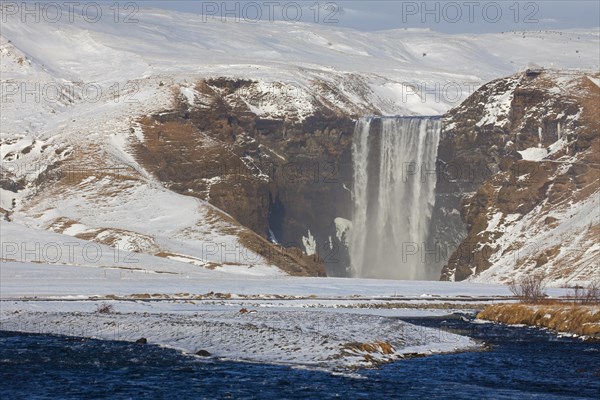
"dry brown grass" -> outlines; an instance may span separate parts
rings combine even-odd
[[[279,268],[293,276],[325,276],[325,271],[322,262],[314,256],[305,255],[299,248],[292,247],[286,248],[272,243],[252,231],[246,229],[239,232],[238,237],[241,244],[245,247],[265,258],[268,262],[275,265]]]
[[[382,341],[378,341],[373,343],[369,343],[355,342],[348,343],[343,347],[349,350],[370,353],[378,353],[386,355],[393,354],[395,353],[395,350],[391,344],[387,342]]]
[[[160,251],[160,252],[154,254],[154,256],[165,258],[167,258],[171,256],[180,256],[177,254],[164,251]]]
[[[59,233],[64,233],[64,231],[76,224],[80,223],[79,222],[66,217],[59,217],[51,222],[48,226],[48,229]]]
[[[543,327],[551,329],[558,332],[563,332],[600,338],[600,306],[594,305],[578,305],[556,302],[547,304],[496,304],[488,306],[476,316],[480,319],[509,324],[522,324],[530,326]]]
[[[161,251],[159,252],[154,254],[155,256],[164,258],[175,257],[179,257],[188,258],[191,260],[200,260],[186,255],[178,254],[165,251]],[[207,269],[214,270],[219,267],[223,267],[223,264],[210,261],[206,261],[202,267]],[[228,262],[227,265],[241,265],[243,264],[232,262]]]

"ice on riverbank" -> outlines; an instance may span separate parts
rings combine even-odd
[[[478,346],[470,338],[435,329],[416,326],[390,316],[386,316],[318,310],[252,309],[242,313],[237,307],[226,306],[200,307],[192,302],[113,302],[114,313],[99,313],[94,310],[99,302],[70,302],[7,302],[3,304],[0,321],[2,330],[90,337],[112,340],[134,341],[144,336],[150,343],[172,347],[192,354],[204,349],[216,357],[254,362],[309,366],[331,370],[373,366],[412,355],[463,351]],[[65,311],[56,311],[57,304],[62,304]]]

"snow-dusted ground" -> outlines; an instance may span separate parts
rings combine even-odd
[[[201,16],[156,10],[142,10],[136,24],[114,23],[110,17],[92,25],[77,17],[72,23],[22,22],[17,15],[2,22],[0,37],[2,100],[0,127],[2,167],[27,183],[19,194],[0,188],[0,207],[12,211],[13,222],[1,221],[2,249],[0,272],[0,323],[4,329],[134,340],[142,336],[153,342],[192,352],[205,348],[216,356],[264,362],[277,362],[335,368],[392,360],[407,353],[464,350],[475,345],[465,337],[403,323],[396,316],[445,314],[448,310],[413,309],[399,303],[434,304],[450,300],[459,303],[509,296],[506,287],[468,283],[414,282],[321,278],[291,278],[242,247],[234,252],[236,259],[227,261],[212,245],[237,245],[226,221],[211,221],[211,205],[167,191],[135,162],[129,145],[143,140],[136,119],[171,107],[174,92],[201,107],[202,98],[193,88],[200,79],[223,76],[256,80],[255,90],[265,101],[255,103],[249,93],[237,93],[250,109],[266,118],[278,116],[290,106],[302,117],[311,113],[315,96],[322,96],[347,112],[366,109],[386,114],[442,114],[485,82],[517,71],[532,61],[544,67],[598,69],[598,31],[527,32],[481,35],[447,35],[421,30],[398,30],[368,33],[302,23],[280,22],[259,24],[204,22]],[[41,199],[32,183],[47,167],[66,159],[79,161],[85,178],[45,191]],[[113,248],[73,237],[91,232],[115,237]],[[368,354],[350,345],[355,342],[371,344],[384,341],[394,348],[388,355],[381,345]],[[104,300],[113,305],[116,313],[98,314],[94,309]],[[397,309],[368,309],[358,304],[387,304],[398,303]],[[337,98],[327,91],[316,93],[317,83],[339,90]],[[126,168],[117,175],[102,169],[116,166]],[[255,313],[239,313],[241,307],[259,310]],[[214,269],[204,268],[211,261],[221,264]],[[159,251],[170,253],[167,257],[155,256]],[[432,88],[443,96],[428,93]]]
[[[31,228],[12,222],[0,221],[2,256],[0,263],[0,329],[127,340],[145,337],[149,342],[192,352],[205,349],[215,356],[230,359],[308,366],[329,369],[352,368],[392,361],[411,353],[453,352],[477,348],[477,344],[466,337],[404,323],[397,317],[445,315],[455,310],[470,309],[480,302],[498,301],[511,295],[505,286],[467,283],[290,277],[271,267],[242,265],[210,269],[184,261],[128,251],[78,239],[68,235]],[[104,303],[113,305],[115,313],[105,314],[96,312],[97,307]],[[252,312],[239,313],[242,307]]]
[[[411,353],[429,354],[435,352],[446,352],[475,348],[476,344],[468,338],[450,333],[416,326],[392,318],[366,314],[352,315],[336,312],[324,312],[312,309],[283,310],[275,308],[261,309],[241,314],[238,307],[204,307],[193,302],[145,303],[113,302],[115,313],[101,314],[94,311],[96,303],[41,303],[3,302],[1,328],[5,330],[46,333],[131,341],[144,337],[151,343],[163,345],[194,353],[201,349],[208,350],[213,356],[239,360],[332,368],[360,366],[371,366],[378,362],[392,361]],[[387,351],[353,348],[352,343],[388,343],[394,348]],[[364,355],[374,357],[369,361]]]
[[[398,359],[412,353],[426,354],[477,349],[478,345],[466,337],[402,322],[398,317],[446,315],[458,310],[470,310],[482,303],[505,300],[511,294],[505,286],[457,282],[431,282],[328,278],[307,278],[291,277],[268,267],[241,265],[211,269],[178,260],[131,252],[81,240],[67,235],[30,228],[11,222],[2,221],[2,259],[0,263],[0,329],[134,341],[144,336],[150,342],[194,353],[203,348],[219,358],[307,366],[331,370],[370,366]],[[114,312],[106,315],[95,311],[100,304],[112,304]],[[557,296],[564,292],[555,288],[549,294]],[[243,308],[251,312],[240,313]]]
[[[206,271],[201,268],[192,268],[174,273],[164,272],[159,269],[155,272],[151,268],[125,269],[109,265],[96,267],[88,266],[52,265],[33,263],[3,262],[1,272],[2,281],[1,290],[3,298],[73,296],[126,296],[134,294],[173,294],[185,293],[202,295],[210,292],[229,293],[248,296],[255,295],[338,297],[348,298],[354,296],[365,298],[394,297],[401,298],[420,298],[426,300],[434,300],[438,298],[452,298],[505,297],[511,295],[506,286],[458,282],[373,280],[340,278],[263,277],[229,274],[216,271]],[[550,294],[562,294],[562,289],[551,289]]]
[[[478,345],[466,337],[402,322],[396,317],[446,315],[450,310],[416,308],[434,293],[445,296],[456,292],[465,293],[465,288],[451,288],[452,284],[440,284],[412,282],[370,281],[343,279],[244,279],[240,277],[225,279],[140,278],[133,274],[123,277],[112,274],[95,276],[89,270],[82,274],[79,267],[56,267],[41,264],[37,270],[30,265],[3,263],[0,311],[0,329],[133,341],[145,336],[150,342],[194,353],[201,349],[207,350],[214,356],[230,359],[307,366],[331,369],[366,366],[392,361],[412,353],[426,354],[476,349]],[[97,294],[112,292],[125,299],[127,294],[149,291],[154,294],[153,300],[83,300],[89,292]],[[389,300],[371,300],[380,295],[399,295],[396,309],[377,309],[363,308],[366,301],[370,306],[390,304]],[[111,304],[115,312],[107,314],[95,312],[100,304]],[[400,304],[399,292],[407,296],[415,295],[419,299]],[[219,292],[233,298],[215,299],[208,291]],[[177,300],[155,297],[160,293],[171,293]],[[474,293],[491,293],[483,287],[474,288]],[[33,295],[39,297],[23,301],[16,298]],[[68,278],[66,271],[70,268],[77,277]],[[361,348],[362,344],[374,345],[373,349]],[[504,291],[500,288],[495,288],[498,294]],[[53,300],[43,300],[47,296]]]
[[[362,298],[387,297],[433,299],[437,298],[496,297],[511,296],[506,286],[459,282],[371,280],[367,279],[319,278],[291,277],[274,267],[244,264],[218,267],[208,269],[185,260],[153,256],[78,239],[68,235],[29,228],[13,222],[0,221],[1,239],[0,297],[4,298],[70,296],[126,296],[134,294],[201,294],[216,292],[250,296],[261,295],[315,296],[328,298],[357,296]],[[552,289],[551,295],[561,295],[561,289]]]
[[[506,287],[468,283],[369,280],[357,279],[291,277],[258,267],[239,266],[212,270],[176,260],[123,251],[56,233],[38,230],[3,221],[0,225],[2,232],[2,260],[0,264],[0,329],[127,340],[145,337],[149,342],[192,352],[205,349],[215,356],[231,359],[307,366],[332,369],[374,365],[394,360],[411,353],[427,354],[471,349],[478,346],[468,338],[432,329],[422,328],[399,321],[397,317],[445,315],[456,309],[471,308],[473,303],[496,301],[510,295]],[[94,311],[103,303],[113,305],[115,313],[103,314]],[[240,313],[241,308],[256,312]]]
[[[505,300],[511,294],[505,286],[468,283],[399,281],[333,278],[251,277],[200,269],[179,270],[174,267],[170,273],[157,273],[149,269],[125,269],[102,265],[70,265],[21,262],[3,262],[0,271],[0,329],[133,341],[145,336],[149,342],[193,353],[201,349],[208,350],[213,356],[229,359],[306,366],[331,370],[372,366],[417,353],[422,355],[479,349],[479,345],[467,337],[403,322],[399,317],[443,316],[459,310],[471,311],[482,303]],[[99,313],[96,308],[106,303],[113,307],[113,313]],[[554,289],[549,294],[556,296],[564,294],[562,290]],[[160,269],[173,268],[165,263]]]

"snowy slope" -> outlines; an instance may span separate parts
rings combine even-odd
[[[503,236],[497,241],[498,249],[490,260],[493,266],[471,279],[476,282],[504,282],[542,270],[553,286],[587,285],[591,282],[600,280],[600,266],[598,262],[600,255],[600,246],[597,235],[593,230],[597,228],[600,217],[600,193],[597,192],[586,200],[554,208],[551,212],[545,215],[545,204],[539,205],[530,213],[523,217],[513,215],[513,220],[500,227],[489,227],[492,232],[503,230]],[[549,215],[561,222],[554,227],[545,226],[544,221]],[[550,260],[537,269],[537,260],[545,253]],[[518,248],[518,243],[523,246]]]
[[[398,30],[378,32],[364,32],[314,24],[283,22],[263,23],[223,23],[218,19],[203,20],[202,16],[159,10],[146,10],[138,14],[139,24],[116,23],[109,17],[92,24],[78,17],[73,23],[22,22],[16,17],[9,17],[2,30],[3,80],[53,80],[66,85],[78,83],[98,85],[105,89],[117,84],[122,88],[127,81],[157,77],[194,80],[198,77],[213,76],[240,77],[265,81],[293,83],[299,91],[315,92],[311,82],[322,81],[340,85],[340,89],[357,102],[369,103],[385,114],[414,113],[442,113],[478,86],[494,78],[511,74],[532,62],[549,67],[598,69],[599,32],[538,32],[473,35],[448,35],[420,30]],[[425,95],[427,105],[411,92],[412,88],[433,90],[436,84],[447,93],[440,98]],[[27,61],[22,68],[6,65],[25,57]],[[456,100],[455,93],[457,86],[465,92]],[[147,82],[137,82],[136,85],[145,86]]]
[[[598,232],[600,219],[599,128],[598,102],[600,98],[600,91],[587,74],[546,69],[535,75],[518,74],[492,82],[458,108],[447,114],[446,137],[464,142],[456,146],[466,154],[494,154],[485,161],[496,172],[483,180],[472,191],[464,190],[464,200],[461,212],[468,227],[468,235],[443,271],[443,278],[454,280],[467,279],[478,282],[503,283],[536,273],[545,275],[549,284],[560,286],[586,285],[600,279]],[[479,141],[467,142],[469,137],[476,137]],[[502,165],[494,166],[495,159]]]
[[[189,99],[201,100],[192,88],[202,78],[222,76],[255,80],[251,92],[240,92],[237,97],[257,114],[267,118],[294,112],[302,119],[314,112],[315,98],[331,103],[342,112],[358,116],[367,113],[398,114],[442,114],[485,81],[514,72],[530,62],[564,68],[598,68],[599,32],[546,32],[481,35],[447,35],[421,30],[399,30],[369,33],[335,27],[286,22],[260,23],[223,23],[219,20],[203,21],[201,16],[158,10],[141,10],[136,24],[115,23],[111,17],[92,24],[77,16],[73,22],[24,22],[12,15],[2,26],[0,42],[3,99],[0,123],[2,170],[11,182],[0,189],[1,206],[14,222],[38,229],[46,229],[152,255],[181,258],[191,265],[228,264],[246,274],[248,265],[260,265],[264,273],[272,273],[267,259],[243,257],[212,256],[206,245],[239,246],[235,237],[240,229],[207,203],[169,192],[135,161],[131,147],[143,139],[136,122],[143,116],[171,108],[175,92]],[[422,92],[437,86],[439,91],[459,89],[461,96],[449,95],[440,97]],[[60,185],[44,185],[57,177],[62,179]],[[235,252],[254,254],[240,245]]]

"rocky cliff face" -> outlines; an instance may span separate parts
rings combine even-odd
[[[348,260],[343,247],[350,226],[351,144],[355,118],[371,115],[443,114],[457,100],[430,94],[432,87],[445,91],[458,83],[460,93],[529,62],[533,48],[545,47],[535,58],[544,65],[593,69],[598,67],[598,35],[594,32],[530,32],[490,35],[449,35],[417,30],[361,32],[314,24],[228,24],[194,15],[140,10],[138,24],[113,24],[108,17],[92,24],[80,17],[73,21],[24,21],[14,14],[4,21],[0,39],[0,66],[3,86],[0,181],[0,213],[17,224],[64,234],[66,243],[73,236],[151,255],[155,263],[178,263],[187,268],[203,267],[261,275],[281,272],[267,260],[241,257],[226,261],[215,249],[215,242],[250,251],[240,240],[257,252],[278,254],[275,242],[302,250],[286,254],[278,267],[295,274],[320,274],[325,263],[329,275],[344,275]],[[515,209],[523,216],[536,214],[527,210],[554,198],[572,190],[584,198],[592,163],[579,158],[590,145],[581,130],[591,99],[569,89],[570,80],[560,76],[549,80],[542,77],[500,80],[489,85],[451,115],[439,157],[444,167],[434,217],[435,242],[444,243],[450,253],[466,236],[479,243],[478,231],[494,231],[482,216],[496,200],[513,199],[506,188],[499,198],[492,177],[498,172],[510,173],[510,166],[548,166],[538,189],[529,189]],[[470,277],[469,263],[454,256],[444,275],[451,279]],[[474,183],[466,171],[453,178],[451,166],[468,162],[482,163]],[[548,157],[543,163],[520,159],[517,151],[532,149],[525,158],[541,154],[538,141]],[[547,224],[560,223],[567,217],[551,214]],[[559,162],[570,172],[550,169]],[[497,262],[488,257],[479,270]],[[581,77],[586,90],[597,90]],[[496,226],[507,226],[514,213]],[[480,193],[465,199],[462,209],[463,193]],[[522,185],[524,173],[513,175]],[[565,165],[561,157],[575,159]]]
[[[494,81],[482,87],[461,105],[446,115],[438,155],[436,199],[428,242],[425,248],[428,264],[446,280],[464,280],[507,281],[522,273],[543,270],[554,282],[571,283],[592,279],[597,273],[597,248],[593,236],[598,234],[598,117],[595,112],[600,94],[594,78],[578,73],[539,71],[525,73]],[[322,87],[309,99],[282,83],[265,86],[265,82],[219,78],[196,82],[192,87],[173,87],[174,108],[140,118],[131,131],[142,131],[142,139],[134,146],[137,160],[172,190],[209,201],[267,241],[278,243],[293,252],[314,275],[325,265],[328,275],[344,277],[349,261],[343,235],[335,220],[351,219],[351,185],[353,171],[351,149],[355,118],[377,112],[368,108],[350,110],[333,106]]]
[[[334,223],[336,217],[350,218],[350,185],[352,172],[351,145],[354,123],[348,111],[333,106],[325,95],[305,99],[291,87],[280,84],[266,86],[260,82],[219,78],[197,82],[193,87],[174,89],[175,108],[139,119],[139,125],[144,137],[136,146],[136,156],[143,166],[174,191],[207,200],[264,238],[306,254],[309,263],[326,265],[330,275],[344,275],[348,261]],[[315,93],[336,95],[322,87]],[[356,114],[371,113],[370,109],[359,109]]]
[[[579,73],[548,71],[530,71],[525,73],[494,81],[482,87],[461,105],[446,115],[439,152],[440,171],[438,186],[437,217],[433,222],[434,231],[437,224],[446,227],[438,230],[437,243],[450,243],[454,233],[460,245],[451,251],[442,272],[442,279],[505,282],[519,275],[541,270],[555,284],[569,284],[600,278],[598,235],[600,231],[600,173],[600,118],[598,114],[600,95],[597,76],[589,76]],[[460,202],[459,209],[464,228],[456,221],[450,224],[439,216],[448,209],[445,205]]]

